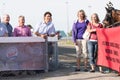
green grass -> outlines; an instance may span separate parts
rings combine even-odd
[[[59,40],[58,43],[58,45],[63,46],[74,46],[74,42],[73,44],[72,40]]]

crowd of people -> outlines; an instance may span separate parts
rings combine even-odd
[[[43,17],[44,17],[43,21],[39,22],[36,26],[36,28],[33,32],[32,29],[33,27],[30,25],[25,25],[25,17],[22,15],[21,14],[18,18],[18,27],[17,25],[14,29],[13,26],[8,22],[10,22],[10,18],[9,14],[4,14],[1,19],[0,26],[0,37],[30,37],[34,35],[35,36],[41,37],[45,39],[47,39],[48,36],[52,37],[56,36],[59,37],[59,32],[56,32],[54,25],[52,22],[52,16],[51,12],[45,12]],[[53,46],[51,42],[48,42],[48,59],[51,59],[53,51]],[[22,74],[23,72],[24,71],[20,71],[19,74]],[[38,71],[40,70],[36,71],[36,73],[40,72]]]
[[[85,14],[84,10],[79,10],[77,14],[78,19],[73,23],[72,34],[73,40],[76,50],[76,62],[77,68],[76,66],[75,71],[80,71],[81,69],[80,70],[81,57],[82,55],[81,54],[85,55],[83,56],[84,60],[84,70],[85,72],[88,71],[87,64],[88,66],[88,60],[91,68],[89,71],[91,72],[95,72],[96,62],[97,56],[98,58],[97,53],[97,46],[98,48],[97,38],[96,29],[101,28],[103,28],[103,26],[100,22],[100,21],[99,17],[97,13],[93,13],[91,16],[91,20],[90,21],[86,18],[86,14]],[[83,38],[83,34],[84,34],[86,30],[90,33],[89,39],[87,40]],[[101,66],[99,66],[99,72],[104,73],[104,72]]]
[[[99,17],[97,13],[93,13],[91,16],[91,20],[90,21],[88,20],[84,11],[85,10],[79,10],[77,14],[78,19],[73,23],[72,34],[73,40],[76,50],[76,62],[77,68],[76,66],[75,71],[80,71],[81,69],[80,64],[81,66],[81,56],[83,53],[84,63],[84,70],[85,72],[88,71],[87,64],[88,66],[88,60],[91,68],[89,71],[91,72],[95,72],[96,63],[97,55],[97,46],[98,48],[97,38],[96,29],[101,28],[103,28],[103,26],[100,22]],[[9,22],[10,20],[10,16],[8,14],[4,14],[2,20],[0,24],[0,37],[13,37],[11,36],[17,37],[21,37],[32,36],[32,34],[31,29],[32,29],[31,25],[25,25],[25,17],[21,15],[18,18],[18,26],[16,26],[13,30],[13,28]],[[34,30],[34,34],[39,37],[41,37],[45,39],[47,39],[48,36],[56,36],[54,35],[60,36],[58,35],[60,34],[56,33],[54,25],[52,22],[52,14],[49,12],[45,12],[44,15],[44,20],[40,22],[36,25],[36,29]],[[83,35],[86,30],[90,33],[89,41],[83,38]],[[48,43],[49,49],[51,51],[47,51],[51,53],[52,53],[51,50],[52,50],[51,43]],[[99,71],[102,73],[104,73],[101,66],[99,66]],[[48,56],[50,57],[51,55],[49,54]]]
[[[25,25],[25,17],[22,15],[21,14],[18,18],[18,26],[16,26],[13,30],[13,26],[8,22],[10,22],[10,18],[9,14],[4,14],[0,23],[0,37],[13,37],[11,36],[15,37],[19,37],[22,36],[20,37],[32,36],[32,32],[31,29],[32,29],[31,25]],[[55,28],[53,23],[52,22],[52,14],[49,12],[45,12],[44,15],[44,20],[36,25],[36,28],[34,32],[35,35],[41,37],[45,39],[48,37],[46,36],[55,36],[56,34]]]

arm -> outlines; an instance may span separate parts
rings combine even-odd
[[[13,28],[11,24],[9,24],[11,34],[10,32],[10,36],[13,36],[13,31],[12,33],[13,29]]]
[[[35,32],[36,35],[45,39],[47,39],[47,34],[41,34],[37,32]]]
[[[15,28],[13,34],[13,36],[17,37],[17,28]]]
[[[34,33],[35,35],[41,37],[45,39],[47,38],[47,34],[41,34],[39,31],[40,27],[42,23],[38,24],[37,23]]]
[[[5,32],[3,36],[6,37],[8,37],[8,32],[7,28],[5,28]]]
[[[28,26],[28,36],[32,36],[30,28]]]
[[[87,27],[87,31],[91,33],[92,32],[96,32],[96,29],[92,29],[91,26],[90,22]]]
[[[74,44],[77,45],[76,40],[77,31],[76,28],[76,23],[74,23],[72,29],[72,36]]]
[[[52,25],[49,29],[47,33],[48,33],[48,36],[54,37],[56,34],[54,25],[52,23]]]
[[[4,37],[8,37],[8,33],[6,33],[5,32]]]

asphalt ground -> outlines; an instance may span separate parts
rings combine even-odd
[[[55,70],[51,70],[48,72],[41,71],[38,73],[33,72],[35,71],[30,71],[30,74],[27,74],[24,70],[23,74],[19,75],[18,72],[19,71],[9,72],[1,72],[0,80],[120,80],[120,76],[118,76],[118,74],[114,72],[109,73],[105,73],[105,74],[99,72],[97,66],[96,68],[96,72],[94,73],[90,73],[89,70],[88,72],[84,72],[83,63],[81,64],[81,71],[77,72],[75,72],[76,62],[75,64],[76,60],[75,53],[75,48],[73,46],[69,46],[59,45],[58,51],[59,53],[59,65],[57,69]],[[90,68],[88,63],[88,70],[91,69]],[[83,60],[81,61],[83,62]]]

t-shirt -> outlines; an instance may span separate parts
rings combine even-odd
[[[72,34],[73,38],[73,41],[76,42],[76,39],[83,39],[83,37],[82,37],[84,32],[85,32],[86,29],[89,22],[90,21],[86,20],[83,22],[78,22],[78,21],[73,24]]]
[[[100,22],[98,26],[95,26],[91,23],[87,24],[92,27],[90,28],[92,29],[103,28],[103,26]],[[90,40],[97,40],[97,36],[96,32],[91,32],[90,35]]]

